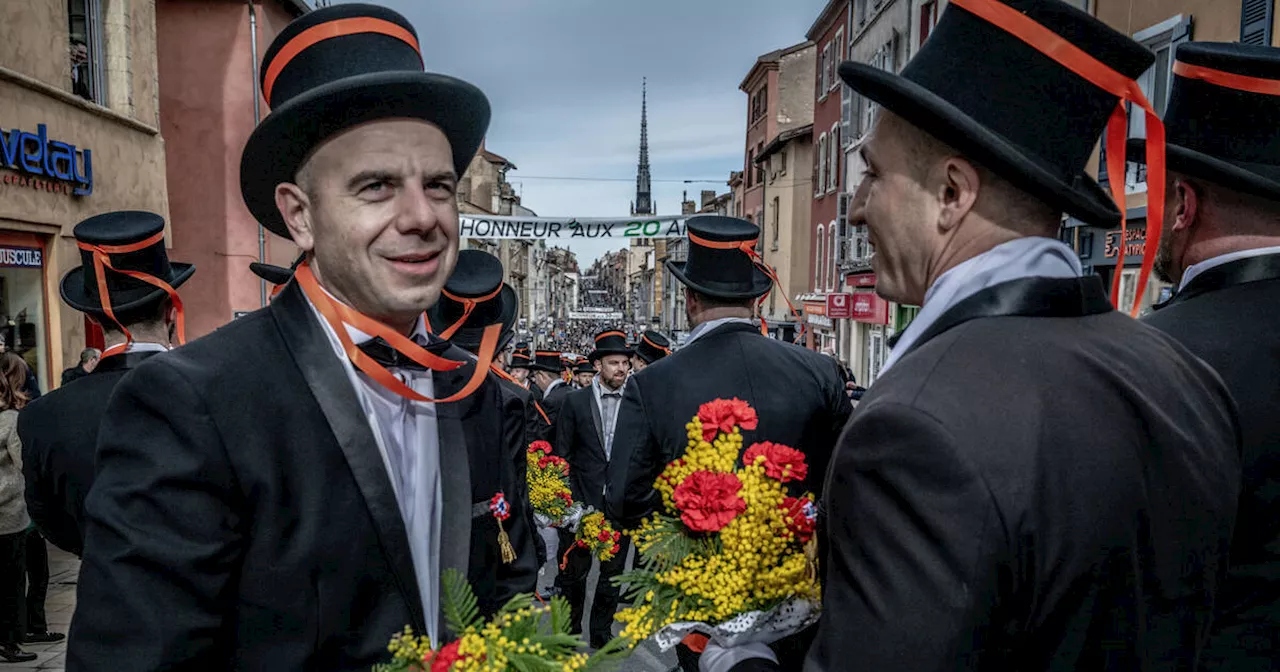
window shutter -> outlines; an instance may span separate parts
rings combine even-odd
[[[1240,43],[1263,46],[1271,46],[1274,0],[1242,0]]]
[[[855,132],[852,128],[853,114],[853,93],[850,87],[845,86],[841,88],[841,118],[840,133],[842,140],[842,146],[848,145]]]

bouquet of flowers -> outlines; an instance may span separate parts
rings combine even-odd
[[[568,478],[570,465],[562,458],[551,454],[553,448],[548,442],[539,440],[531,443],[526,453],[527,467],[527,479],[530,503],[539,522],[544,526],[557,527],[563,524],[581,510],[581,506],[573,501]]]
[[[625,626],[622,637],[635,644],[653,635],[662,651],[674,646],[690,633],[701,633],[722,646],[775,641],[815,623],[820,611],[814,533],[817,511],[811,494],[789,495],[785,484],[806,478],[808,467],[802,453],[790,447],[768,442],[754,443],[743,452],[742,430],[754,430],[759,422],[752,406],[737,398],[704,403],[687,427],[689,440],[686,455],[668,464],[655,483],[664,507],[632,533],[641,559],[641,567],[614,580],[627,586],[633,605],[616,616]]]
[[[604,516],[603,512],[593,511],[588,511],[581,519],[574,542],[565,552],[560,567],[561,571],[566,568],[569,554],[577,548],[585,548],[602,562],[606,562],[614,558],[620,551],[621,533],[613,529]]]
[[[579,636],[571,634],[571,609],[562,597],[554,597],[548,606],[532,607],[530,594],[516,595],[487,622],[480,617],[475,595],[462,573],[450,568],[443,576],[443,611],[447,628],[459,638],[438,648],[426,637],[415,635],[409,627],[392,638],[388,647],[393,657],[392,662],[375,666],[372,672],[504,672],[508,670],[572,670],[591,671],[612,669],[626,654],[626,644],[618,638],[591,655],[585,652],[587,645]]]

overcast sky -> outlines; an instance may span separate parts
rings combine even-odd
[[[457,76],[476,84],[488,95],[494,110],[486,147],[512,161],[519,168],[508,175],[527,206],[543,216],[615,216],[628,214],[635,190],[642,77],[648,79],[649,135],[654,197],[659,214],[679,214],[682,190],[694,201],[701,189],[727,190],[728,171],[742,169],[747,96],[736,88],[760,54],[803,41],[805,33],[825,5],[825,0],[650,0],[641,3],[612,0],[377,0],[405,14],[418,31],[427,69]],[[582,243],[573,247],[584,267],[611,245]],[[533,179],[537,177],[616,178],[616,182]],[[661,180],[715,180],[691,185]]]

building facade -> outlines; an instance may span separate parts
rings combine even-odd
[[[250,272],[247,264],[260,258],[268,263],[289,267],[299,252],[294,243],[264,230],[244,205],[240,189],[240,155],[257,122],[270,111],[260,96],[257,69],[271,41],[289,22],[309,9],[301,0],[258,0],[251,3],[222,0],[158,0],[153,3],[156,15],[160,124],[165,143],[169,211],[173,233],[172,257],[196,264],[198,272],[182,289],[189,339],[207,334],[239,315],[267,305],[269,286]]]
[[[27,0],[0,3],[0,166],[0,333],[9,349],[21,355],[35,373],[43,392],[58,382],[61,369],[77,363],[80,350],[93,343],[92,330],[83,315],[62,304],[58,288],[62,277],[82,260],[71,231],[77,223],[93,215],[116,210],[147,210],[169,218],[165,168],[165,148],[158,105],[155,6],[151,0]],[[202,281],[203,267],[183,289]]]

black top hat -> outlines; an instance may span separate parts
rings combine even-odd
[[[594,339],[594,349],[588,357],[588,362],[593,362],[602,357],[610,355],[619,355],[630,356],[634,353],[628,346],[625,333],[618,330],[606,330],[596,335]]]
[[[1164,117],[1167,144],[1166,169],[1221,184],[1242,192],[1273,199],[1280,198],[1280,94],[1280,49],[1234,43],[1212,43],[1190,42],[1178,47],[1173,71],[1174,77]],[[1128,145],[1129,160],[1145,164],[1144,139],[1132,139]]]
[[[688,218],[686,224],[689,243],[686,262],[666,261],[666,267],[679,281],[692,289],[708,296],[727,299],[745,299],[758,297],[769,291],[772,281],[744,250],[736,244],[746,244],[752,248],[759,237],[759,228],[746,220],[718,215],[705,215]]]
[[[635,354],[648,365],[664,357],[671,354],[670,340],[654,330],[646,330],[641,336],[635,348]]]
[[[378,119],[397,118],[421,119],[439,127],[450,142],[456,174],[461,177],[478,149],[490,121],[490,105],[482,92],[471,84],[441,74],[425,73],[415,30],[403,16],[387,8],[365,4],[338,4],[305,14],[286,26],[263,55],[261,82],[263,93],[272,111],[253,132],[243,152],[241,164],[241,190],[250,212],[269,230],[286,238],[291,237],[274,202],[276,185],[292,181],[308,154],[323,140],[353,126]]]
[[[78,242],[91,246],[100,246],[106,251],[112,267],[104,270],[109,303],[113,312],[130,311],[167,297],[167,291],[112,269],[141,272],[163,281],[176,289],[195,272],[195,265],[169,261],[163,238],[164,220],[160,215],[141,211],[119,211],[100,214],[87,219],[74,226],[73,234]],[[94,268],[94,251],[81,248],[82,265],[71,270],[61,279],[60,292],[64,302],[79,311],[99,316],[105,315]],[[111,252],[108,248],[141,244],[149,240],[153,242],[135,251]]]
[[[595,374],[596,370],[592,362],[588,360],[582,360],[577,363],[574,369],[575,374],[579,374],[586,373]]]
[[[528,368],[558,375],[564,370],[561,358],[561,353],[556,351],[547,351],[539,350],[535,352],[535,357],[533,363]]]
[[[908,122],[958,150],[1021,189],[1087,223],[1104,227],[1119,222],[1120,213],[1111,197],[1083,170],[1119,99],[1081,77],[1002,28],[953,3],[945,11],[927,40],[898,76],[868,64],[845,62],[838,69],[845,83]],[[1150,51],[1091,16],[1059,0],[969,0],[974,3],[1006,5],[1064,39],[1129,80],[1140,76],[1155,60]]]
[[[527,343],[517,344],[512,354],[509,367],[512,368],[530,368],[533,363],[533,356]]]
[[[291,269],[258,262],[251,262],[249,265],[250,270],[258,277],[274,285],[282,285],[288,282],[292,278],[293,272]]]
[[[499,323],[503,327],[497,350],[503,350],[514,336],[514,326],[518,311],[518,300],[514,290],[503,282],[503,269],[499,258],[480,250],[468,249],[460,252],[453,273],[446,283],[436,304],[427,310],[427,317],[433,332],[444,337],[451,326],[458,325],[446,338],[456,345],[471,352],[479,349],[485,327]]]

